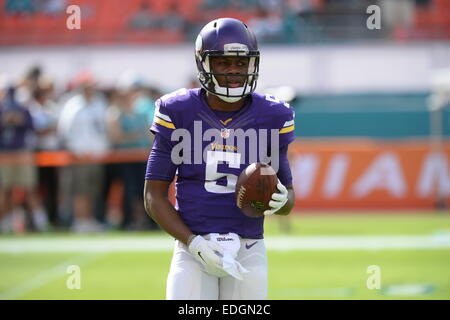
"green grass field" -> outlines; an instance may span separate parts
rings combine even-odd
[[[289,217],[289,228],[281,222],[283,218],[272,217],[266,220],[266,240],[269,262],[269,299],[450,299],[450,213],[423,213],[415,212],[398,214],[387,212],[383,214],[336,214],[330,215],[302,214]],[[57,233],[15,236],[7,235],[0,236],[0,299],[165,299],[165,283],[171,259],[171,239],[162,232],[134,233],[112,232],[87,236]],[[69,265],[79,265],[81,273],[81,289],[68,289],[67,283],[71,276],[67,271]],[[366,284],[370,275],[366,269],[373,265],[379,266],[381,288],[369,290]]]

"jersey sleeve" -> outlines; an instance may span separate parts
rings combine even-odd
[[[280,148],[286,146],[295,140],[295,112],[293,108],[287,103],[283,102],[272,96],[266,95],[265,99],[269,102],[270,112],[268,112],[270,119],[268,120],[271,124],[271,128],[277,128],[279,135],[279,144]]]
[[[177,168],[171,159],[171,154],[172,146],[170,142],[158,133],[156,133],[153,143],[152,149],[148,158],[146,172],[145,176],[145,180],[152,180],[173,181]]]
[[[292,185],[292,175],[288,159],[288,145],[284,145],[286,146],[280,148],[279,159],[279,168],[277,174],[278,177],[282,184],[286,186]]]
[[[281,101],[277,101],[278,103],[272,106],[274,112],[272,115],[273,121],[272,127],[278,129],[279,143],[279,157],[278,161],[279,165],[277,175],[282,184],[286,186],[292,185],[292,175],[288,159],[288,147],[295,139],[295,111],[290,105]]]
[[[265,126],[268,126],[271,130],[278,129],[279,139],[279,144],[280,148],[286,146],[295,140],[295,113],[293,108],[287,103],[269,94],[264,95],[259,95],[261,105],[264,106],[264,110],[263,114]]]
[[[176,129],[174,121],[173,122],[174,117],[169,108],[165,106],[165,101],[159,98],[155,103],[155,108],[153,120],[150,130],[154,135],[159,134],[170,142],[171,138],[172,132]]]
[[[284,112],[282,117],[280,117],[280,122],[279,133],[280,145],[281,147],[286,146],[295,140],[295,113],[294,111],[290,106],[288,112]]]

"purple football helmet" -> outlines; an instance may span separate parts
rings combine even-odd
[[[221,18],[212,21],[205,25],[197,37],[195,45],[195,56],[199,80],[203,88],[209,92],[219,97],[226,102],[236,102],[254,91],[257,83],[259,67],[259,53],[257,41],[252,31],[242,22],[236,19],[230,18]],[[231,74],[220,74],[212,72],[210,64],[210,56],[240,57],[244,56],[249,58],[248,74],[243,74],[246,78],[244,85],[237,88],[221,87],[218,82],[215,76],[219,75],[224,76],[231,76]]]

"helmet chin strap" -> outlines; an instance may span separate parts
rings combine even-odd
[[[216,84],[215,89],[216,93],[220,93],[217,96],[222,100],[226,102],[233,103],[243,99],[243,96],[239,96],[242,92],[242,87],[234,88],[230,88],[222,87]],[[231,96],[223,96],[227,94],[227,90]]]
[[[244,96],[250,93],[250,89],[248,85],[246,89],[244,95],[243,94],[243,87],[231,88],[224,87],[220,86],[215,76],[212,76],[212,80],[214,84],[215,91],[217,96],[222,100],[229,103],[233,103],[238,101],[244,98]]]
[[[219,95],[217,95],[220,99],[224,101],[229,103],[233,103],[238,101],[244,98],[242,97],[227,97]]]

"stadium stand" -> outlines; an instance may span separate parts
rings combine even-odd
[[[189,1],[137,0],[122,1],[118,0],[103,1],[99,0],[76,0],[69,3],[80,6],[82,18],[81,30],[67,30],[66,25],[67,14],[64,9],[70,4],[64,0],[47,1],[44,3],[54,3],[54,7],[43,7],[38,0],[24,0],[20,1],[0,0],[0,45],[43,45],[141,43],[177,43],[191,39],[205,22],[221,16],[233,17],[247,22],[257,18],[265,1],[244,1],[237,5],[235,1],[227,1],[228,5],[216,1],[194,0]],[[358,2],[355,7],[353,1],[329,1],[321,0],[311,1],[311,8],[300,8],[296,1],[283,0],[276,2],[280,5],[270,12],[271,17],[279,18],[282,22],[281,33],[275,40],[281,42],[293,42],[341,40],[360,38],[368,39],[367,29],[358,26],[368,17],[365,11],[366,6],[364,1]],[[446,0],[416,0],[412,27],[405,31],[395,27],[390,34],[378,33],[382,36],[401,40],[410,39],[450,39],[450,21],[448,17],[450,10],[450,2]],[[129,21],[140,11],[141,17],[149,26],[145,28],[133,28]],[[322,33],[311,35],[310,33],[318,23],[321,27]],[[352,7],[350,14],[340,14],[343,10],[348,12],[348,7]],[[182,28],[174,28],[174,24]]]

